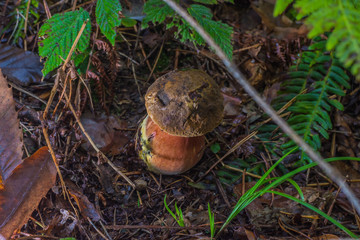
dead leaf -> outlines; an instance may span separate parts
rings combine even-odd
[[[14,231],[14,230],[25,224],[33,211],[38,205],[41,200],[55,183],[56,177],[56,169],[47,147],[41,147],[38,151],[28,158],[25,159],[22,164],[17,167],[7,181],[3,190],[0,190],[0,239],[3,237],[8,240]]]
[[[97,211],[93,203],[90,202],[87,197],[83,194],[79,188],[75,186],[76,185],[71,183],[71,185],[68,180],[67,183],[67,187],[68,185],[70,195],[73,197],[77,204],[81,213],[85,218],[89,218],[93,221],[96,222],[102,219],[100,215]]]
[[[19,127],[18,113],[15,110],[15,103],[13,99],[12,90],[8,87],[7,82],[2,73],[0,68],[0,71],[0,134],[0,187],[9,177],[13,171],[22,161],[22,133]]]
[[[315,237],[312,237],[313,240],[328,240],[333,239],[331,240],[337,239],[341,239],[337,236],[332,234],[323,234],[323,235]]]
[[[123,131],[127,126],[126,122],[122,121],[115,116],[104,116],[96,117],[86,113],[81,116],[81,121],[86,131],[100,150],[105,153],[109,153],[113,155],[119,154],[122,148],[129,140],[129,139]],[[81,146],[89,152],[93,155],[97,154],[84,135],[84,139],[87,141]]]
[[[26,86],[32,83],[41,81],[43,65],[40,61],[40,57],[32,52],[23,50],[19,48],[3,44],[0,44],[0,67],[3,71],[3,74],[13,81],[20,85]]]

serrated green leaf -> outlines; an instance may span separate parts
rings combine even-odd
[[[73,12],[69,12],[61,14],[55,14],[41,26],[39,33],[40,40],[39,41],[39,56],[47,58],[45,62],[43,72],[44,76],[51,71],[63,63],[63,59],[66,59],[83,23],[89,20],[90,17],[88,12],[81,8],[78,10]],[[85,27],[84,31],[81,36],[75,50],[82,52],[88,47],[90,38],[91,26],[90,22],[88,22]]]
[[[113,46],[115,45],[116,29],[121,23],[121,19],[119,17],[119,13],[122,9],[121,5],[119,1],[120,0],[98,0],[96,6],[95,14],[96,16],[96,20],[102,33],[103,33]]]
[[[273,14],[275,17],[279,15],[285,11],[285,9],[295,0],[277,0],[274,8],[274,12]]]
[[[210,5],[217,4],[217,0],[194,0],[194,2],[203,3],[201,4],[206,4]]]
[[[168,17],[175,17],[175,13],[166,3],[161,0],[149,0],[144,4],[144,8],[143,10],[146,15],[147,16],[143,19],[142,26],[144,28],[148,27],[148,22],[158,23],[159,24],[163,22]]]
[[[211,19],[212,15],[210,9],[204,6],[196,4],[193,4],[187,9],[189,14],[195,18],[198,22],[209,34],[225,53],[229,59],[232,59],[232,55],[233,47],[231,43],[231,38],[233,31],[232,27],[226,24],[219,21],[215,21]]]

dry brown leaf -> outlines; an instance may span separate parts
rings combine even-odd
[[[337,236],[332,234],[323,234],[323,235],[315,237],[312,237],[313,240],[328,240],[333,239],[331,240],[337,239],[341,239]]]
[[[96,222],[102,219],[100,215],[97,211],[94,204],[89,201],[87,197],[82,193],[81,192],[74,189],[70,189],[72,190],[69,190],[70,195],[74,198],[79,208],[81,213],[85,218],[89,218],[93,221]]]
[[[106,116],[104,115],[96,117],[90,114],[86,113],[81,116],[81,121],[86,131],[99,149],[104,153],[110,153],[111,155],[115,155],[119,154],[123,146],[129,141],[129,137],[122,130],[127,128],[127,123],[121,120],[115,116]],[[92,155],[96,155],[95,151],[84,135],[85,143],[81,146]]]
[[[16,229],[25,224],[33,211],[38,205],[40,201],[54,184],[56,179],[56,169],[47,147],[42,147],[30,157],[25,159],[22,164],[17,167],[7,181],[6,181],[4,189],[0,190],[0,239],[9,239],[14,231]]]
[[[6,182],[9,177],[13,171],[22,161],[22,133],[19,127],[18,113],[15,110],[15,103],[13,99],[12,90],[8,87],[7,82],[2,73],[0,68],[0,135],[0,187],[2,186],[2,182]]]
[[[3,70],[3,74],[8,77],[12,81],[21,85],[26,86],[32,83],[41,82],[43,65],[40,60],[39,56],[30,51],[24,51],[23,49],[8,45],[4,44],[0,44],[0,68]]]

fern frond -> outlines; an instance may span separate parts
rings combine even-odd
[[[62,14],[55,14],[41,26],[39,33],[40,40],[39,43],[39,56],[47,58],[42,71],[44,76],[51,71],[60,65],[69,53],[72,46],[83,23],[90,18],[89,13],[83,9],[81,7],[79,11],[69,12]],[[91,28],[90,21],[86,25],[85,29],[80,38],[75,50],[82,52],[86,50],[89,44]]]
[[[358,25],[360,17],[360,5],[359,1],[349,0],[321,0],[317,1],[309,0],[296,0],[294,6],[295,8],[300,9],[296,19],[306,18],[305,22],[312,28],[308,35],[311,39],[327,32],[331,32],[327,41],[326,47],[329,51],[335,49],[336,56],[345,67],[350,69],[352,74],[355,75],[360,81],[360,29]],[[280,14],[293,1],[289,0],[277,1],[275,8],[274,15]]]
[[[344,96],[345,93],[342,87],[349,88],[349,78],[336,57],[331,53],[325,52],[325,41],[321,41],[309,47],[309,51],[304,52],[296,65],[291,67],[287,79],[282,86],[283,88],[278,98],[273,101],[273,106],[278,109],[287,103],[291,98],[296,97],[295,103],[286,110],[292,113],[287,121],[292,128],[311,146],[316,150],[319,150],[321,146],[321,138],[329,139],[328,130],[332,128],[332,122],[329,114],[332,109],[336,108],[343,111],[343,106],[339,101],[334,98],[330,98],[330,96]],[[283,152],[287,152],[296,145],[291,139],[280,147]],[[300,163],[304,162],[301,160],[312,161],[302,151]],[[305,89],[305,93],[301,94]]]

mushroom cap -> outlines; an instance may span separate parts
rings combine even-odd
[[[145,96],[145,103],[148,114],[151,118],[161,129],[169,134],[177,136],[190,137],[201,136],[211,131],[220,124],[223,117],[223,97],[217,84],[211,77],[201,70],[187,70],[183,71],[173,71],[157,79],[149,88]]]

